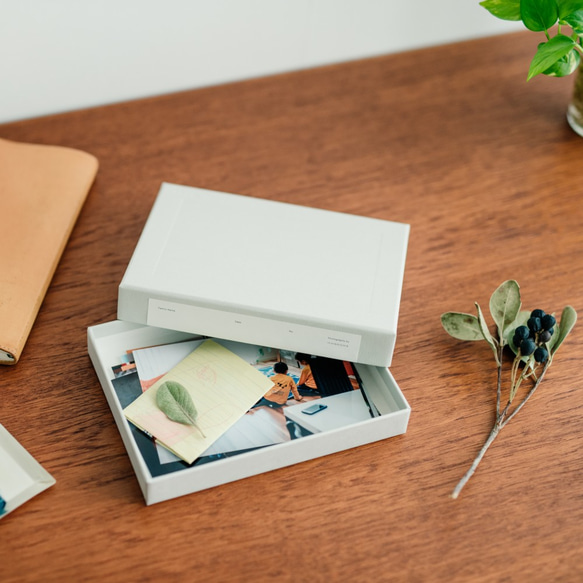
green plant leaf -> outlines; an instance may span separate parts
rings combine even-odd
[[[526,325],[531,313],[530,311],[521,310],[517,315],[514,321],[505,329],[504,334],[505,344],[509,345],[514,354],[518,354],[518,347],[513,343],[514,332],[516,328],[522,325]],[[523,357],[523,361],[526,361],[526,357]]]
[[[484,338],[488,343],[491,347],[494,353],[497,364],[499,365],[498,353],[497,348],[497,344],[491,334],[489,330],[482,311],[478,303],[476,301],[475,305],[477,310],[477,316],[480,329]]]
[[[204,434],[200,429],[196,421],[198,414],[197,410],[188,391],[179,383],[175,381],[166,381],[158,387],[156,395],[156,402],[161,411],[171,420],[182,424],[191,425],[197,428],[205,438]]]
[[[552,355],[554,356],[558,349],[575,325],[577,318],[577,312],[570,306],[566,306],[563,310],[560,321],[558,325],[559,329],[559,334],[552,348]]]
[[[557,22],[559,13],[556,0],[520,0],[520,11],[521,19],[528,30],[536,31],[544,31],[549,29]]]
[[[507,280],[498,287],[491,296],[489,306],[492,317],[497,326],[501,344],[505,343],[504,331],[514,322],[520,310],[521,304],[520,291],[518,283],[514,280]]]
[[[552,355],[553,350],[560,335],[560,324],[557,322],[558,323],[554,326],[554,330],[550,340],[546,343],[548,351]],[[554,312],[552,315],[555,316]]]
[[[477,317],[470,314],[454,312],[448,312],[441,315],[441,323],[446,332],[456,339],[467,341],[485,340]]]
[[[485,0],[479,3],[479,4],[491,13],[491,14],[500,19],[512,21],[516,21],[521,20],[520,7],[520,0]]]
[[[563,19],[572,14],[578,11],[583,9],[583,2],[580,0],[556,0],[557,5],[559,14],[559,19]]]
[[[561,34],[558,34],[547,42],[540,44],[536,53],[530,65],[527,81],[550,68],[555,63],[568,54],[575,46],[575,42],[571,38]]]
[[[563,22],[571,27],[576,34],[580,36],[583,35],[583,8],[565,16],[562,20]]]
[[[515,319],[515,320],[508,325],[504,332],[504,338],[506,339],[506,343],[510,345],[510,339],[513,337],[515,329],[519,326],[523,325],[527,325],[527,322],[530,317],[531,312],[527,310],[520,310]]]
[[[560,59],[548,69],[543,72],[543,74],[554,77],[564,77],[573,73],[579,65],[580,61],[580,56],[578,51],[573,49],[565,56]]]

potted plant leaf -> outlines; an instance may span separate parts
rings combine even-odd
[[[567,111],[567,120],[572,129],[583,137],[583,60],[581,56],[583,52],[583,0],[485,0],[479,3],[497,18],[513,21],[522,21],[525,27],[532,31],[544,33],[546,40],[540,43],[530,65],[527,81],[540,74],[558,77],[566,76],[577,71],[573,97]]]

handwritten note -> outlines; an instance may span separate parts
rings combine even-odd
[[[272,386],[272,382],[260,372],[231,351],[212,340],[206,340],[176,366],[154,384],[124,410],[125,417],[136,426],[152,435],[164,446],[186,462],[191,463],[247,412]],[[198,411],[197,421],[206,436],[204,439],[196,428],[171,421],[156,405],[156,393],[160,385],[167,380],[173,380],[183,385],[188,391]]]

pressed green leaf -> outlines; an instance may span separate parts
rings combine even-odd
[[[514,280],[507,280],[498,287],[491,296],[489,306],[492,317],[497,326],[500,340],[504,344],[504,332],[515,320],[520,310],[521,304],[520,291],[518,283]]]
[[[565,56],[560,59],[545,71],[542,73],[548,76],[557,77],[564,77],[573,73],[579,65],[580,61],[580,56],[577,50],[573,49]]]
[[[580,10],[583,10],[583,0],[556,0],[557,5],[560,19],[564,19],[568,16]]]
[[[517,21],[521,19],[520,8],[520,0],[485,0],[478,3],[496,17],[504,20]]]
[[[496,360],[497,364],[499,364],[498,354],[497,349],[497,345],[489,330],[482,311],[478,303],[476,301],[475,305],[477,310],[477,316],[481,331],[484,338],[488,343],[491,347],[494,353]]]
[[[520,0],[520,12],[521,18],[527,29],[534,31],[544,31],[549,29],[557,22],[559,13],[556,0]]]
[[[456,339],[468,341],[475,341],[484,339],[477,317],[470,314],[454,312],[448,312],[441,315],[441,323],[446,332]]]
[[[583,35],[583,8],[563,17],[562,21],[571,27],[575,33],[579,35]]]
[[[561,317],[559,325],[558,323],[559,332],[558,336],[552,348],[552,354],[553,356],[573,328],[577,320],[577,312],[570,306],[566,306],[563,311]]]
[[[196,419],[198,415],[196,408],[189,393],[180,383],[173,381],[165,381],[158,389],[156,395],[156,402],[158,406],[167,416],[171,420],[179,423],[191,425],[196,425]]]
[[[555,63],[568,54],[575,47],[575,43],[571,38],[561,34],[558,34],[547,42],[540,44],[536,53],[531,63],[527,77],[527,81],[550,68]]]

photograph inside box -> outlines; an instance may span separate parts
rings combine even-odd
[[[119,364],[112,368],[112,384],[128,421],[133,438],[152,476],[159,476],[259,449],[280,444],[375,417],[379,415],[352,363],[328,358],[218,339],[209,340],[199,337],[185,341],[140,349],[128,349],[119,359]],[[188,392],[195,395],[200,429],[173,421],[157,410],[153,393],[171,379],[179,378]],[[253,403],[238,414],[234,413],[233,394],[249,391]],[[255,393],[247,389],[249,372],[256,373],[262,381]],[[217,394],[218,378],[223,375],[229,388],[223,395]],[[136,405],[149,395],[153,396],[147,407],[136,409]],[[234,369],[225,357],[226,353],[238,361],[239,368]],[[186,443],[195,446],[189,450],[180,448]],[[197,359],[195,358],[204,348],[209,349]],[[201,453],[193,457],[192,451]]]

